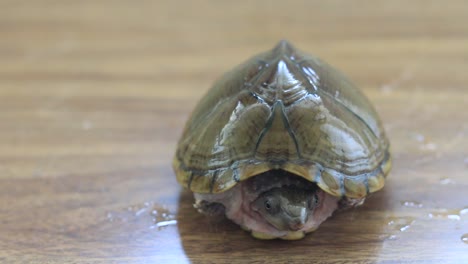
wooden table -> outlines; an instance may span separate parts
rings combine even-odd
[[[185,263],[244,263],[248,260],[258,263],[375,263],[468,263],[468,241],[461,239],[468,231],[468,3],[464,1],[303,1],[261,1],[240,3],[236,1],[79,1],[37,1],[3,0],[0,6],[0,263]],[[374,195],[360,208],[336,214],[314,233],[299,241],[257,241],[230,222],[207,219],[192,208],[192,196],[177,185],[171,166],[175,145],[191,109],[219,75],[254,54],[272,48],[280,38],[287,38],[299,48],[317,55],[343,71],[359,85],[375,105],[383,120],[392,144],[394,166],[384,190]]]

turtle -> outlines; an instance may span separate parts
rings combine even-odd
[[[282,40],[271,50],[256,55],[224,74],[198,102],[186,124],[178,143],[173,162],[173,167],[178,182],[194,194],[194,207],[200,212],[208,215],[226,217],[259,239],[275,239],[296,240],[315,230],[336,211],[361,205],[368,195],[382,189],[391,167],[390,144],[376,110],[363,93],[343,74],[322,60],[297,49],[286,40]]]

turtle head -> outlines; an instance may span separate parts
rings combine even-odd
[[[279,188],[274,188],[260,194],[258,198],[253,203],[253,209],[263,216],[264,219],[279,230],[290,231],[297,231],[304,227],[310,215],[318,203],[318,198],[315,190],[307,190],[290,187],[283,187]]]

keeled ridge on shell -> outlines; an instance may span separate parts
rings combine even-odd
[[[285,41],[281,41],[273,50],[258,55],[224,75],[201,100],[187,123],[177,149],[173,164],[179,182],[193,191],[201,193],[216,193],[225,191],[241,181],[268,170],[282,169],[317,183],[320,188],[333,195],[359,198],[383,188],[386,175],[391,167],[388,141],[376,112],[364,95],[343,75],[323,61],[299,51]]]

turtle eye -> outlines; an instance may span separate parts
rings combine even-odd
[[[269,200],[265,200],[264,204],[265,208],[267,211],[271,210],[272,206],[270,201]]]
[[[319,203],[319,199],[317,194],[314,194],[312,199],[308,201],[308,205],[310,209],[313,209],[317,207]]]

